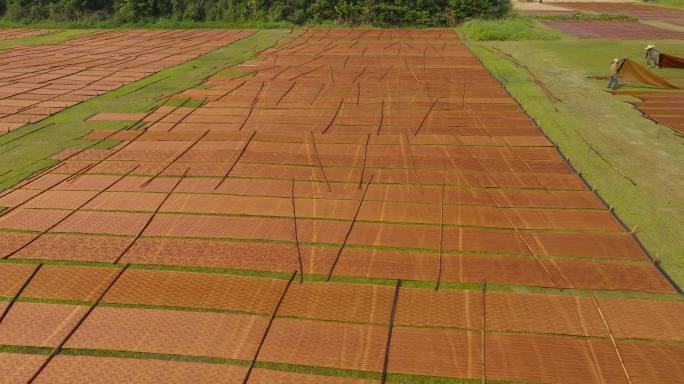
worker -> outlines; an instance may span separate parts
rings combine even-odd
[[[658,51],[654,45],[649,44],[645,49],[645,56],[647,67],[652,68],[659,68],[660,55],[660,51]]]
[[[610,69],[610,80],[608,85],[608,89],[609,88],[613,90],[617,89],[618,85],[618,81],[619,59],[615,57],[612,62]]]

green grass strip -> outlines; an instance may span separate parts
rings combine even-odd
[[[189,108],[195,108],[199,107],[202,103],[202,100],[195,100],[189,99],[191,100],[181,99],[169,99],[163,104],[166,106],[181,106]]]
[[[13,47],[26,46],[36,46],[61,43],[69,40],[77,36],[94,32],[92,29],[68,29],[66,30],[61,30],[37,36],[33,36],[21,38],[5,40],[0,41],[0,52],[4,51]]]
[[[225,364],[243,366],[248,365],[247,361],[242,360],[205,356],[184,355],[159,353],[111,350],[87,349],[65,348],[60,351],[60,355],[80,356],[109,357],[131,359],[159,360],[166,361],[191,362],[214,364]]]
[[[365,371],[322,367],[303,365],[296,365],[284,363],[267,362],[259,361],[255,363],[255,368],[260,368],[281,371],[326,376],[330,376],[351,378],[373,380],[378,380],[380,377],[380,373]]]
[[[80,300],[56,299],[49,298],[45,298],[29,297],[21,296],[15,301],[20,302],[30,303],[53,304],[75,305],[80,306],[89,306],[93,304],[92,302]]]
[[[154,305],[142,304],[114,303],[102,302],[98,305],[101,307],[120,308],[141,309],[166,310],[176,311],[210,313],[233,314],[238,315],[261,316],[270,316],[270,313],[264,313],[235,310],[216,308],[198,307],[176,306]]]
[[[48,347],[40,347],[26,346],[8,345],[4,345],[0,344],[0,353],[7,353],[28,354],[49,355],[54,348]]]
[[[187,266],[164,265],[152,264],[131,264],[130,269],[155,270],[161,270],[183,272],[206,273],[231,275],[268,278],[286,280],[290,278],[291,273],[266,271],[248,270],[221,268],[209,267]]]

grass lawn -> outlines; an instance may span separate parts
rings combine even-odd
[[[589,76],[607,76],[611,59],[615,57],[629,57],[642,64],[646,41],[582,40],[568,38],[554,41],[467,42],[470,48],[537,122],[601,196],[615,208],[617,215],[631,227],[637,226],[637,236],[667,272],[680,286],[684,286],[684,172],[684,139],[675,135],[671,129],[654,123],[644,117],[621,98],[604,92],[607,81],[590,79]],[[490,49],[494,47],[510,54],[530,69],[561,102],[552,104],[526,72]],[[650,41],[664,51],[684,56],[684,41]],[[684,76],[684,71],[670,69],[656,71],[663,76]],[[625,89],[645,87],[637,85],[624,86]]]
[[[78,148],[92,143],[80,139],[94,129],[115,129],[125,127],[130,122],[93,122],[85,121],[96,112],[143,112],[164,102],[156,99],[159,95],[176,93],[200,84],[206,77],[229,66],[245,61],[259,51],[273,45],[288,33],[288,30],[262,30],[246,38],[185,63],[165,70],[65,110],[47,119],[21,128],[0,137],[0,190],[5,189],[36,172],[56,162],[48,158],[66,148]],[[117,142],[106,142],[107,146],[114,146]]]

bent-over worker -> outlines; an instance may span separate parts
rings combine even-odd
[[[660,51],[656,49],[655,45],[653,45],[649,44],[645,49],[645,56],[647,67],[652,68],[659,68],[660,56]]]

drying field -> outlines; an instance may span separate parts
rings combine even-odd
[[[644,20],[666,21],[673,24],[680,25],[684,25],[684,11],[675,9],[640,3],[603,2],[563,2],[557,3],[560,7],[599,13],[620,14],[634,16]]]
[[[680,39],[684,38],[684,32],[673,31],[658,27],[633,21],[570,21],[546,20],[541,22],[545,25],[580,38],[587,39],[635,39],[639,40],[660,39]]]
[[[254,31],[226,30],[200,30],[121,30],[92,33],[75,38],[63,43],[35,46],[16,47],[0,53],[0,135],[30,123],[36,122],[64,109],[162,70],[184,62],[249,35]]]
[[[91,121],[129,121],[125,129],[92,131],[89,146],[57,153],[58,164],[0,195],[0,268],[0,364],[13,367],[6,382],[69,383],[159,382],[248,383],[423,383],[438,377],[444,383],[464,382],[645,383],[684,381],[683,301],[678,301],[675,288],[609,208],[593,193],[543,133],[450,30],[313,30],[302,31],[241,65],[221,70],[198,87],[168,97],[167,104],[143,114],[97,113]],[[121,143],[107,150],[98,144],[114,139]]]
[[[684,93],[678,91],[670,92],[646,91],[625,90],[612,92],[617,95],[626,95],[636,97],[640,101],[630,103],[647,117],[657,123],[671,128],[680,134],[684,136]]]
[[[22,29],[16,28],[18,29],[4,29],[0,30],[0,40],[8,40],[28,37],[39,36],[50,33],[56,31],[49,29]]]

